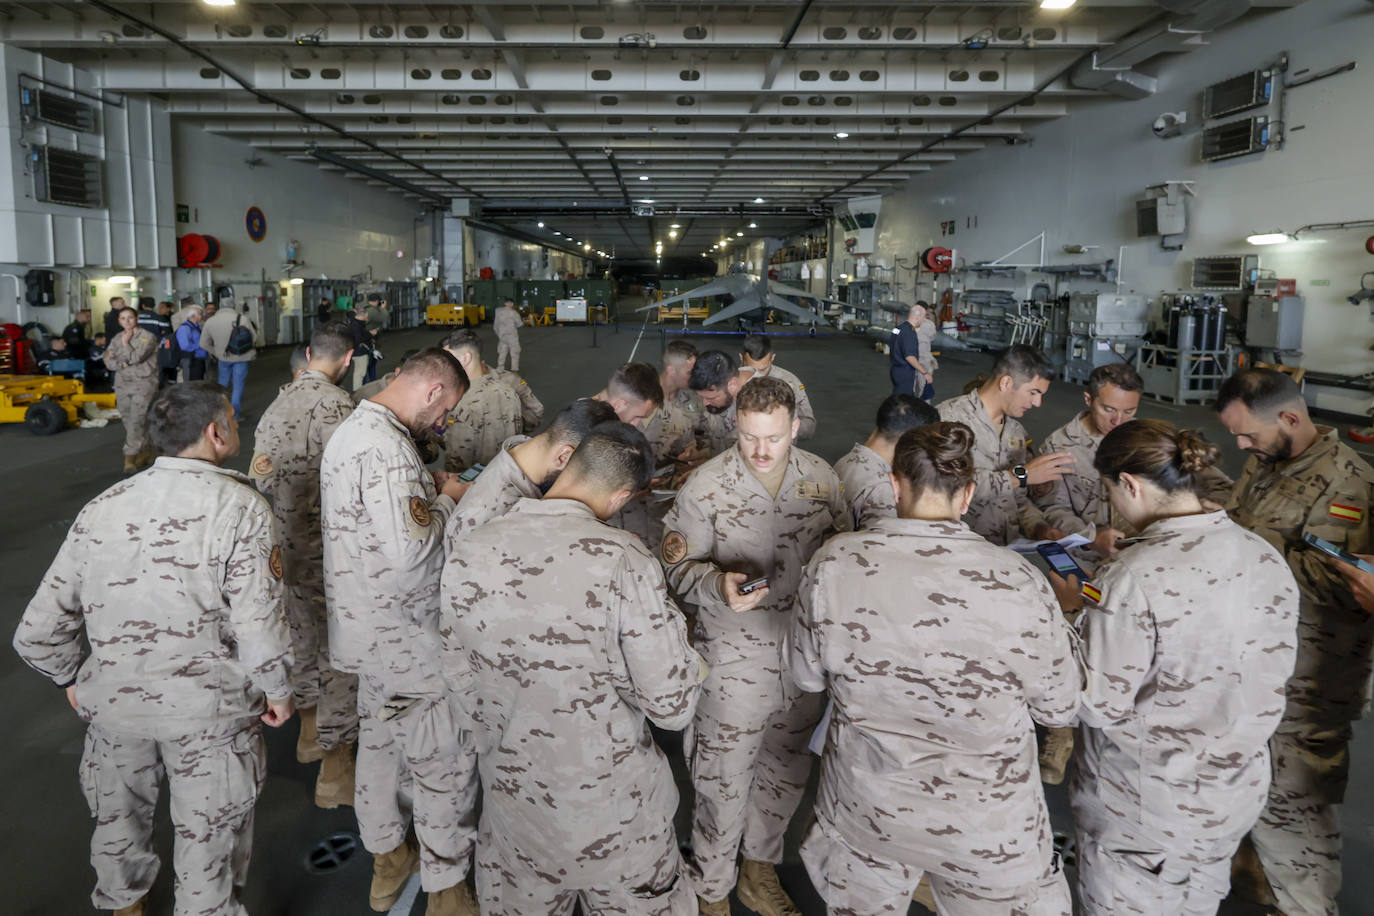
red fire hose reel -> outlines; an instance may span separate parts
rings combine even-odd
[[[927,249],[921,253],[919,260],[921,267],[928,271],[936,273],[946,273],[953,267],[953,253],[950,249],[940,246],[936,246]]]

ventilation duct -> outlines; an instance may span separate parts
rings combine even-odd
[[[1070,77],[1071,84],[1079,88],[1103,90],[1127,99],[1138,99],[1150,96],[1156,91],[1156,78],[1134,71],[1134,67],[1161,54],[1188,51],[1197,45],[1202,35],[1237,20],[1251,9],[1251,0],[1165,0],[1160,5],[1168,14],[1160,21],[1131,32],[1108,47],[1095,51],[1090,58],[1075,67]]]

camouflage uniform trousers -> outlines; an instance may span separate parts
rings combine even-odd
[[[132,905],[150,891],[160,866],[152,835],[160,784],[165,773],[169,786],[171,819],[175,834],[173,865],[176,877],[176,914],[247,915],[237,896],[245,884],[251,851],[254,806],[266,777],[266,751],[258,719],[239,720],[210,731],[163,740],[111,731],[93,724],[88,726],[81,766],[82,790],[96,823],[90,848],[97,881],[91,900],[96,909],[111,910]]]
[[[827,904],[830,916],[865,916],[883,914],[906,914],[911,906],[912,896],[922,878],[923,870],[898,862],[880,859],[854,848],[827,824],[818,820],[812,824],[801,846],[801,856],[814,886]],[[1055,864],[1039,882],[1012,888],[989,888],[932,875],[928,876],[932,894],[942,916],[1070,916],[1071,902],[1068,884],[1056,858]]]
[[[291,634],[292,652],[295,664],[292,674],[292,685],[296,706],[302,709],[315,708],[319,744],[326,751],[358,741],[358,676],[336,670],[330,665],[325,600],[323,590],[304,586],[287,586],[284,590],[284,606]]]
[[[1272,779],[1265,809],[1249,833],[1281,911],[1289,916],[1334,916],[1337,912],[1336,900],[1341,884],[1341,841],[1338,805],[1343,799],[1348,778],[1351,727],[1348,723],[1324,729],[1285,722],[1271,738]]]
[[[468,874],[476,831],[476,803],[479,786],[476,754],[469,731],[460,730],[461,717],[450,699],[389,699],[383,685],[365,674],[360,678],[359,701],[360,732],[355,774],[355,809],[363,845],[375,855],[396,850],[405,840],[412,817],[420,848],[422,885],[428,893],[443,890],[462,882]]]
[[[695,799],[692,832],[693,855],[692,876],[697,894],[710,902],[726,898],[737,880],[736,858],[742,846],[745,858],[777,864],[782,861],[784,835],[806,786],[814,759],[806,746],[823,710],[825,695],[801,693],[789,683],[785,690],[777,656],[744,655],[702,637],[698,628],[696,647],[710,667],[687,738]],[[734,655],[726,661],[716,657],[723,650]]]
[[[660,831],[632,844],[644,853],[626,857],[626,874],[612,885],[582,886],[559,880],[553,870],[518,851],[484,818],[477,843],[476,864],[477,897],[482,913],[491,914],[570,916],[579,900],[584,915],[621,914],[628,916],[696,916],[697,900],[687,879],[672,824],[667,822]]]
[[[1199,916],[1214,916],[1230,888],[1230,862],[1244,834],[1239,834],[1182,851],[1164,847],[1160,840],[1134,835],[1127,824],[1116,822],[1102,835],[1078,829],[1075,840],[1078,852],[1077,887],[1082,916],[1112,916],[1116,914]],[[1113,813],[1103,810],[1103,819],[1115,820]]]
[[[116,403],[125,431],[124,455],[132,457],[151,444],[147,437],[147,412],[158,391],[158,380],[155,376],[149,379],[140,379],[125,386],[116,385]]]
[[[518,373],[521,350],[521,345],[517,335],[506,336],[498,335],[497,339],[498,343],[496,367],[501,368],[509,356],[509,370]]]

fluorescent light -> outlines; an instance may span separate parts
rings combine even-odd
[[[136,278],[131,275],[116,275],[109,278],[108,282],[112,284],[123,285],[131,285],[136,282]]]
[[[848,132],[840,131],[835,133],[835,139],[844,139],[849,137]]]
[[[638,179],[638,180],[643,181],[647,181],[649,180],[649,176],[645,175],[640,175]]]
[[[1282,244],[1293,240],[1287,233],[1280,232],[1256,233],[1248,236],[1246,240],[1249,244],[1257,246],[1262,246]]]
[[[676,223],[672,223],[670,226],[671,229],[677,229],[681,228],[680,224]]]
[[[670,239],[677,239],[678,234],[676,229],[670,229],[668,235]]]
[[[744,234],[743,231],[737,231],[736,236],[739,237],[743,237]]]
[[[751,229],[756,229],[757,227],[757,223],[752,221],[749,225],[750,230]]]
[[[293,277],[289,279],[290,285],[296,286],[303,285],[304,281],[303,278],[297,277]]]
[[[538,228],[544,228],[545,224],[541,221],[537,223]]]
[[[557,236],[561,236],[562,235],[561,231],[555,230],[553,230],[553,234]]]
[[[216,7],[228,7],[236,5],[236,0],[203,0],[206,5]]]
[[[754,199],[754,203],[759,204],[761,204],[765,202],[763,198],[761,197],[757,197]]]
[[[1074,4],[1076,0],[1041,0],[1040,8],[1048,10],[1061,10],[1071,8]]]
[[[583,248],[585,252],[586,251],[591,251],[591,245],[589,244],[584,244]]]
[[[424,278],[426,283],[427,282],[433,282],[433,278],[432,276],[428,276]]]
[[[651,204],[655,203],[655,199],[637,199],[637,202],[647,204]]]

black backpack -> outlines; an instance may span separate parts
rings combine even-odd
[[[180,347],[176,335],[172,334],[159,341],[156,355],[158,368],[175,369],[179,366],[184,353]]]
[[[238,314],[225,347],[225,353],[229,355],[238,356],[246,354],[254,349],[254,334],[251,328],[242,325],[242,315]]]

